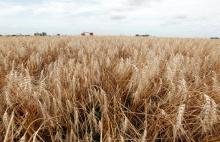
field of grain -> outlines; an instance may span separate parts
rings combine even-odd
[[[220,141],[220,63],[220,40],[196,39],[147,38],[137,37],[0,37],[0,117],[0,141],[24,141],[69,142],[74,141],[91,142],[132,141],[136,142],[155,141],[159,142],[180,141]]]

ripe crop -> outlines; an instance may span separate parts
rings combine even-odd
[[[148,38],[142,37],[67,37],[0,37],[0,116],[0,141],[89,141],[167,141],[220,141],[220,116],[219,112],[220,94],[220,40],[196,39]]]

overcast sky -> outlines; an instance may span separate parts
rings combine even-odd
[[[94,32],[95,34],[116,35],[150,34],[157,36],[168,36],[191,37],[201,37],[220,36],[220,0],[4,0],[0,0],[0,34],[17,34],[21,33],[26,34],[31,34],[35,32],[39,32],[44,31],[50,34],[54,34],[58,33],[65,34],[79,34],[84,31]]]

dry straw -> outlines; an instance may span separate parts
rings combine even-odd
[[[102,37],[65,37],[0,37],[0,115],[2,116],[0,122],[0,136],[2,136],[4,141],[72,141],[92,141],[96,142],[103,141],[162,141],[166,142],[175,141],[211,141],[220,135],[219,111],[220,95],[219,91],[220,87],[220,48],[218,48],[220,44],[219,40],[195,39],[153,38],[131,37],[112,37],[108,36]]]

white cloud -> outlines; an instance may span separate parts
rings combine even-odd
[[[7,0],[0,3],[0,28],[4,26],[3,30],[7,31],[7,27],[17,31],[27,29],[26,31],[33,32],[29,29],[36,29],[48,31],[56,33],[58,29],[65,33],[76,33],[82,30],[92,30],[95,32],[107,34],[115,33],[120,34],[134,34],[137,32],[149,32],[158,35],[178,35],[189,36],[194,35],[195,30],[198,34],[200,30],[202,34],[197,36],[220,35],[220,31],[213,30],[220,27],[220,11],[218,7],[220,4],[219,0],[157,0],[91,0],[39,0],[41,1],[33,0]],[[208,28],[205,31],[204,28]]]
[[[13,4],[9,4],[4,2],[0,2],[0,16],[15,15],[19,14],[21,12],[25,11],[25,7],[21,5]]]

